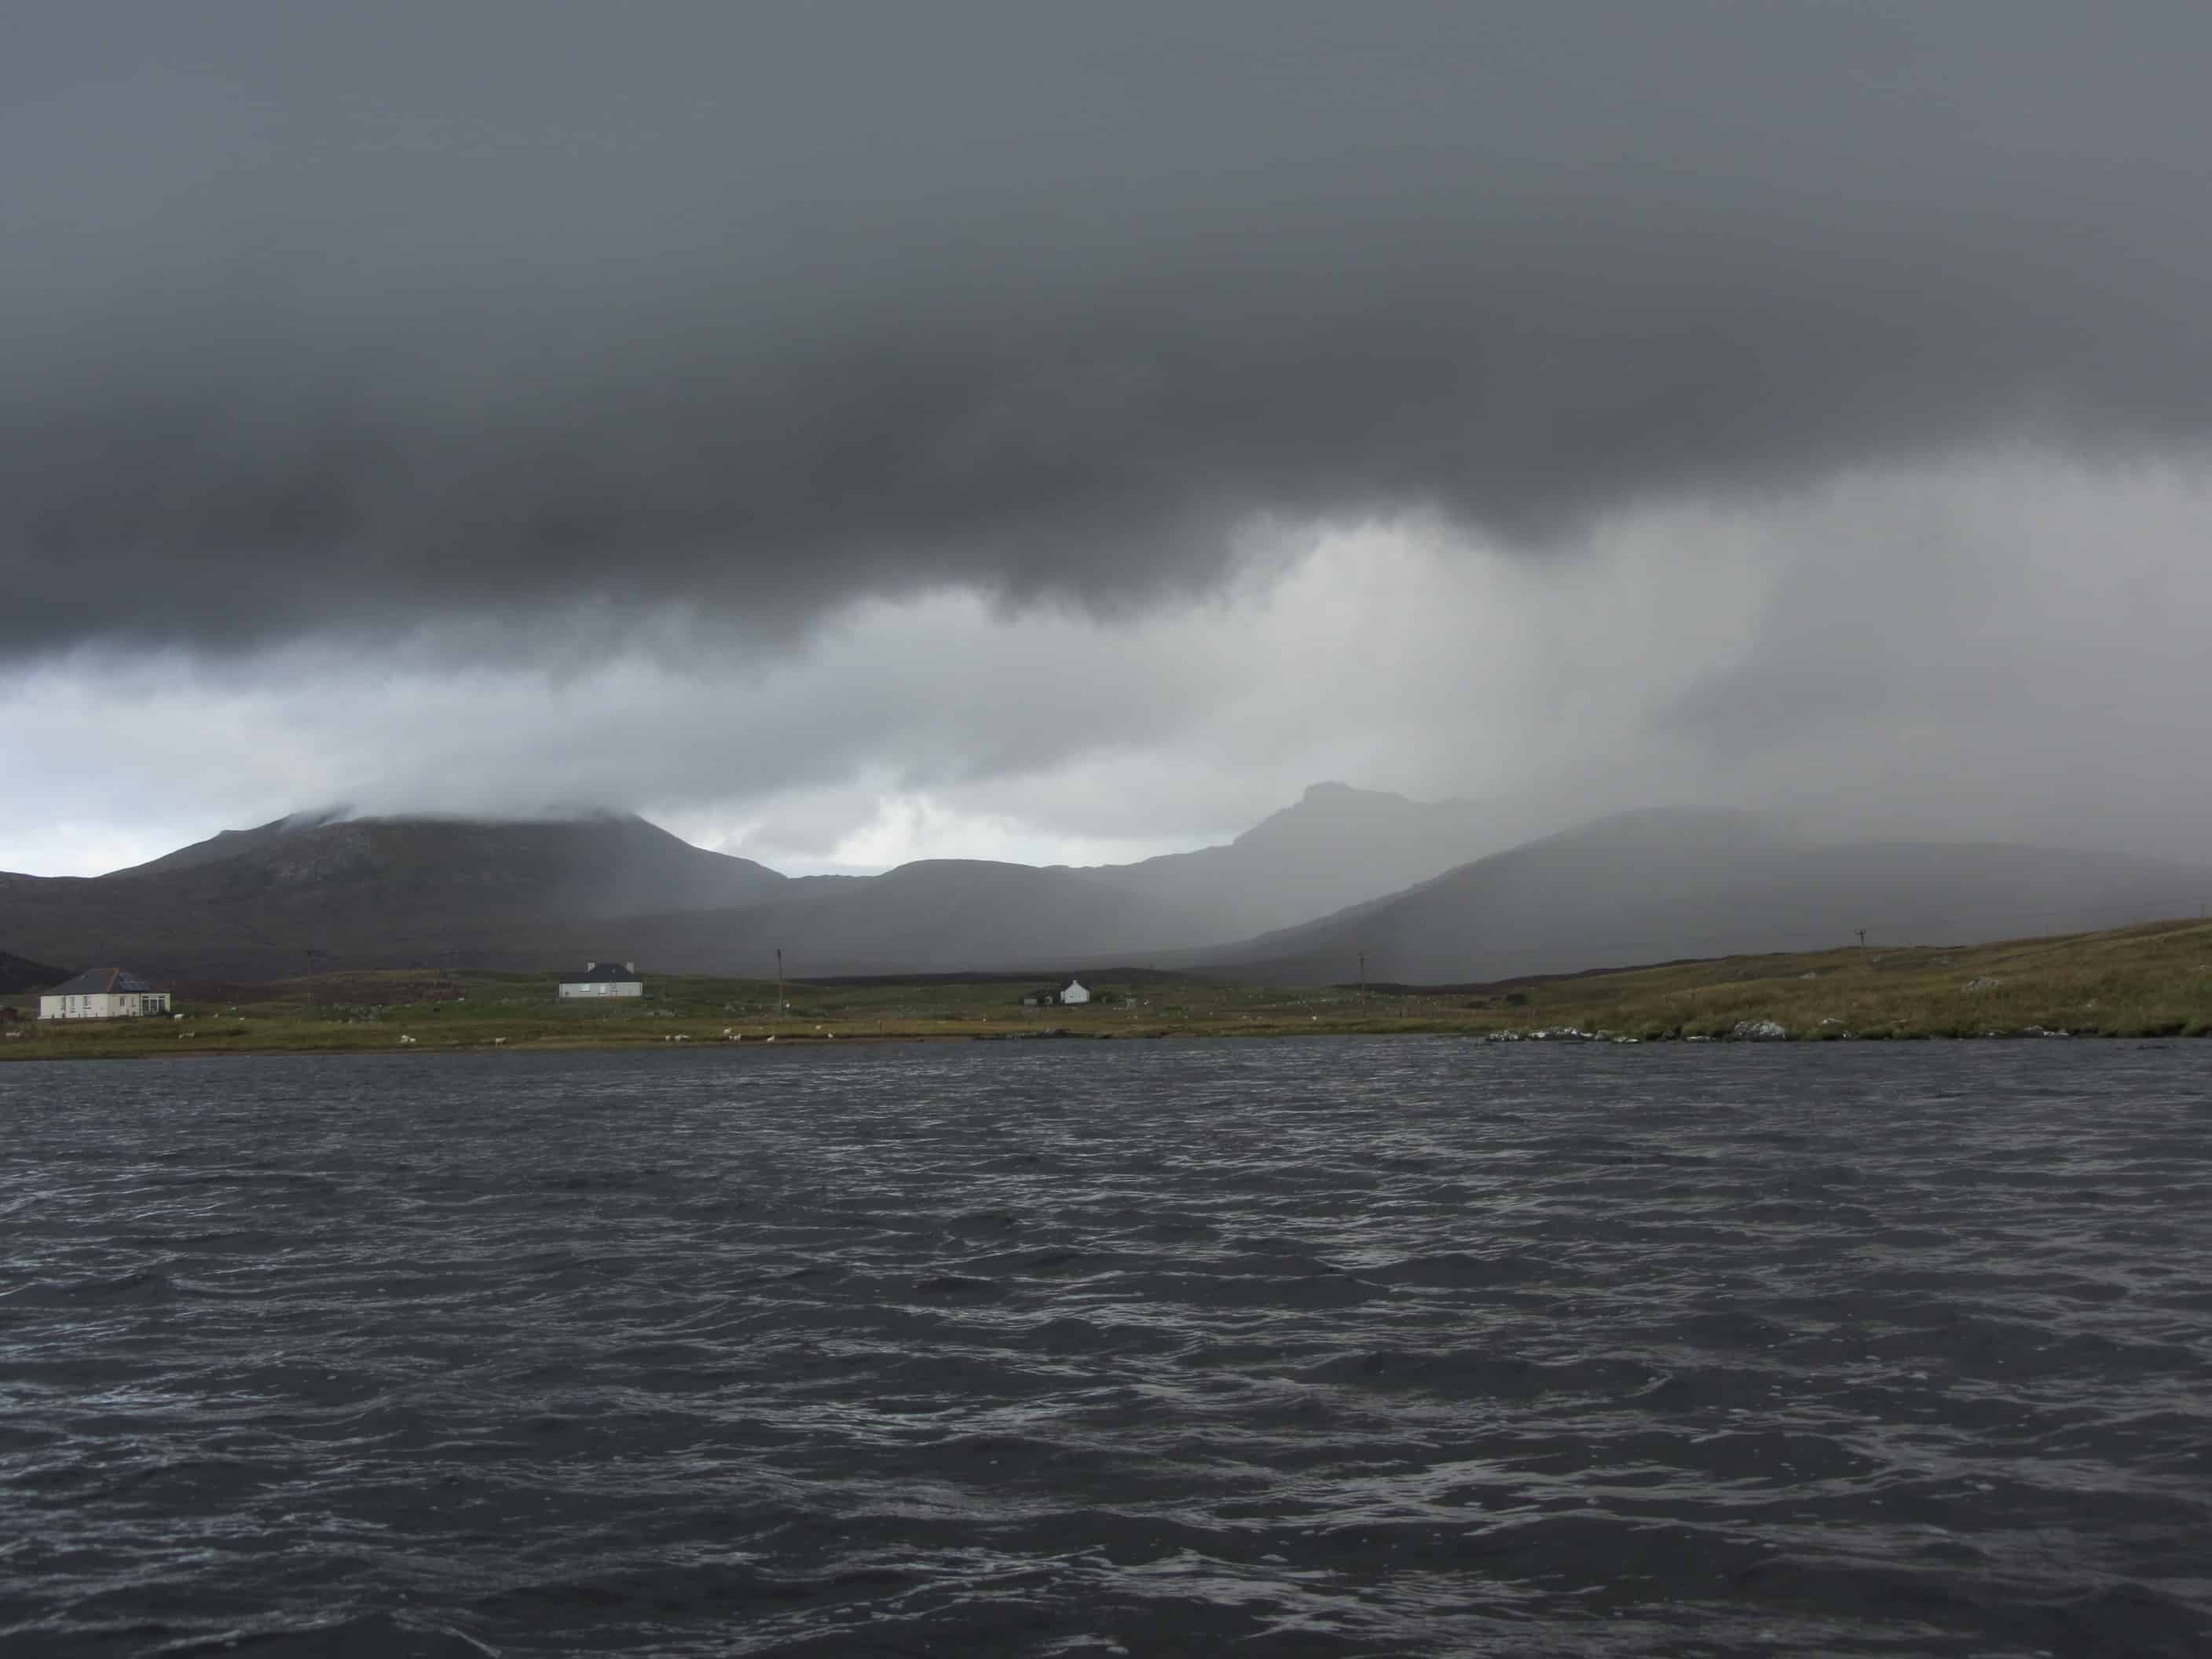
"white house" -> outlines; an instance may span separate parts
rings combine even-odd
[[[643,983],[637,978],[635,962],[593,962],[589,964],[581,977],[560,983],[558,994],[561,998],[641,997]]]
[[[1077,980],[1073,980],[1060,991],[1059,1000],[1062,1005],[1077,1006],[1087,1004],[1091,1000],[1092,994]]]
[[[129,1018],[172,1012],[170,994],[153,989],[140,977],[118,967],[88,969],[40,996],[40,1019],[72,1019]]]

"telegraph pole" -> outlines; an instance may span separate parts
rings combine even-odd
[[[1364,951],[1358,955],[1358,972],[1359,998],[1363,1004],[1366,1001],[1367,954]]]
[[[775,951],[777,970],[777,982],[775,1018],[776,1028],[780,1032],[785,1006],[784,970],[783,951],[779,946]]]

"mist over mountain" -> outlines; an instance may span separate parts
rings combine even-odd
[[[503,818],[568,791],[796,871],[966,857],[1079,866],[1227,838],[1321,778],[1356,775],[1425,797],[1555,802],[1544,824],[1476,822],[1469,844],[1368,823],[1356,855],[1255,830],[1235,847],[1068,878],[1175,910],[1174,937],[1256,938],[1602,812],[1659,801],[1802,813],[1847,835],[2091,846],[2193,859],[2212,805],[2211,679],[2204,503],[2212,483],[2212,212],[2201,106],[2212,9],[2200,3],[1598,0],[908,7],[561,4],[108,0],[13,9],[0,92],[0,729],[7,732],[0,867],[86,877],[308,803]],[[544,914],[497,891],[497,857],[419,935],[680,901],[743,909],[781,892],[617,879]],[[369,884],[398,906],[362,924],[416,928],[402,860]]]
[[[260,977],[301,972],[312,949],[324,965],[409,965],[460,949],[487,949],[501,929],[556,921],[587,937],[593,920],[652,911],[749,904],[785,890],[790,879],[755,862],[698,848],[635,817],[604,814],[581,818],[487,823],[455,818],[349,818],[316,811],[220,835],[139,866],[91,878],[0,874],[0,939],[40,959],[75,963],[112,959],[156,975]]]
[[[1836,844],[1756,814],[1678,809],[1630,812],[1497,851],[1510,811],[1462,802],[1428,803],[1327,783],[1226,845],[1126,866],[1076,869],[968,860],[920,860],[873,877],[786,877],[756,862],[696,848],[638,817],[614,815],[496,822],[307,813],[213,837],[136,867],[86,878],[0,875],[0,946],[40,963],[118,962],[170,980],[270,979],[315,969],[443,965],[549,970],[608,955],[638,961],[645,971],[769,975],[780,950],[793,976],[1155,964],[1285,983],[1349,981],[1364,951],[1371,981],[1454,983],[1695,956],[1819,948],[1851,941],[1863,927],[1875,944],[1963,942],[2184,915],[2212,894],[2212,869],[2118,854],[1996,844],[1875,840]],[[1297,924],[1243,936],[1250,918],[1285,916]]]
[[[786,896],[744,908],[669,912],[627,917],[614,925],[611,946],[659,971],[773,975],[778,951],[793,978],[858,974],[1030,969],[1058,972],[1081,962],[1143,953],[1204,937],[1189,917],[1085,873],[986,860],[926,859],[873,877],[793,881]],[[560,962],[573,926],[501,929],[471,953],[532,966]]]
[[[1055,964],[1124,952],[1195,948],[1394,890],[1486,848],[1479,809],[1325,784],[1228,845],[1126,866],[1038,868],[992,860],[920,860],[875,877],[787,877],[755,861],[698,848],[636,817],[605,813],[571,818],[350,817],[340,810],[308,812],[216,836],[141,865],[93,878],[0,875],[0,939],[48,961],[120,960],[164,975],[261,977],[302,972],[312,948],[320,967],[401,966],[435,961],[537,969],[604,953],[648,962],[655,969],[769,973],[780,947],[797,972],[936,971]]]
[[[1085,871],[1123,891],[1181,912],[1210,938],[1219,939],[1278,928],[1411,885],[1483,853],[1510,845],[1511,816],[1499,806],[1464,800],[1419,802],[1398,794],[1328,782],[1310,786],[1299,801],[1273,814],[1227,844]]]
[[[1451,984],[1684,957],[1826,948],[1854,942],[1862,928],[1875,945],[1960,943],[2104,927],[2191,913],[2212,890],[2212,868],[2113,854],[1988,843],[1871,841],[1829,845],[1758,814],[1673,808],[1624,813],[1480,859],[1387,898],[1189,958],[1190,963],[1230,976],[1284,983],[1349,981],[1363,952],[1370,981]]]

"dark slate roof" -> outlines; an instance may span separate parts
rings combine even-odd
[[[573,978],[564,978],[562,983],[640,982],[641,975],[629,969],[621,959],[606,962],[593,961],[584,973]]]
[[[41,994],[46,995],[75,995],[149,992],[155,988],[137,975],[118,967],[87,969],[64,983]]]

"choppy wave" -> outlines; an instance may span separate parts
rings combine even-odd
[[[2212,1638],[2212,1047],[1886,1045],[1614,1050],[1373,1040],[18,1065],[0,1074],[0,1647],[11,1656],[642,1654],[1709,1654],[2203,1655]]]

